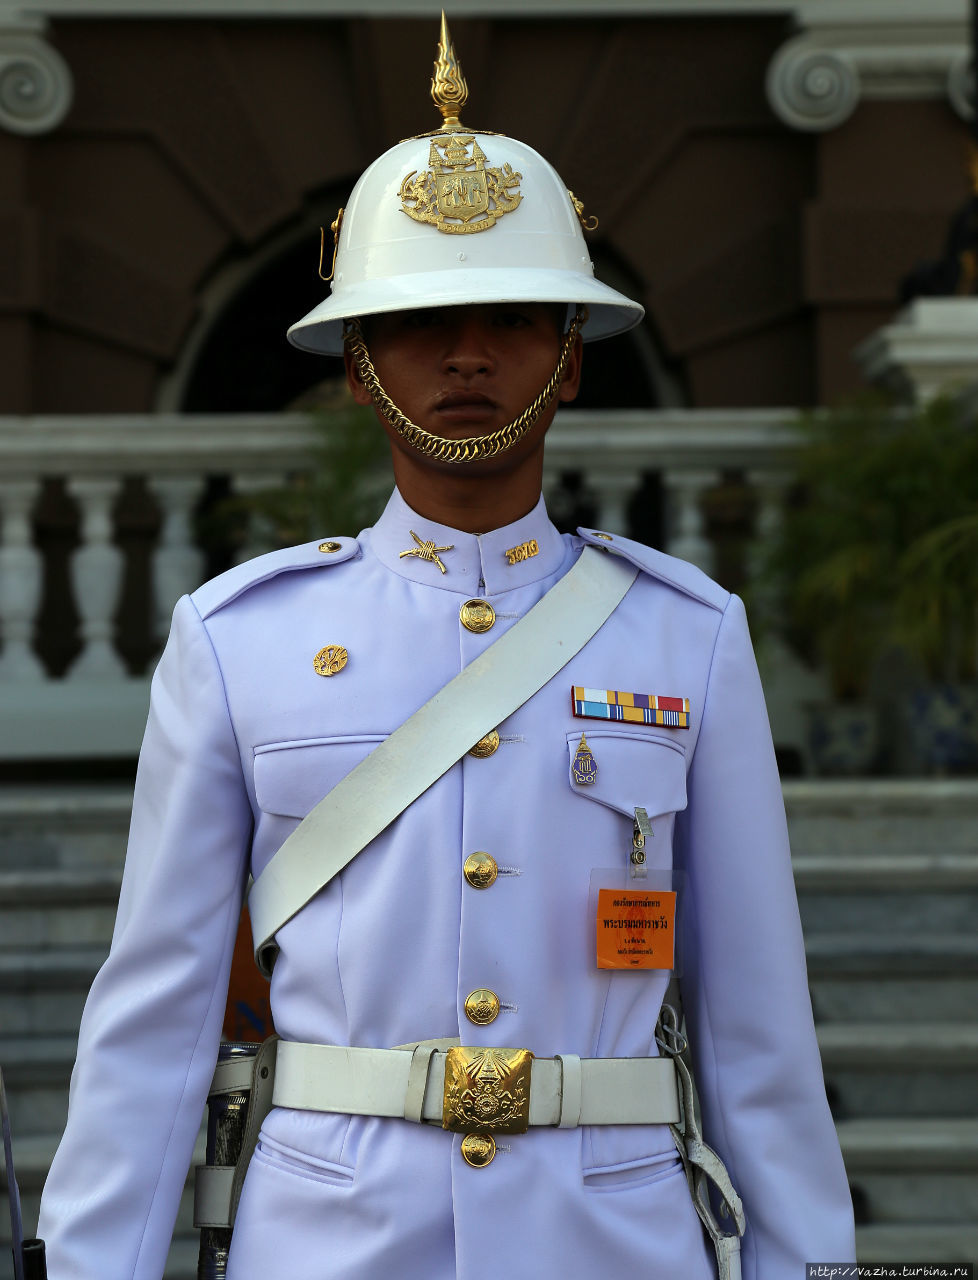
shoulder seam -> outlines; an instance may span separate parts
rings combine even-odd
[[[585,544],[617,554],[634,564],[646,574],[716,611],[723,614],[729,602],[730,594],[695,565],[618,535],[609,535],[582,528],[577,531]]]
[[[318,569],[347,562],[362,554],[357,538],[344,537],[327,540],[340,544],[338,551],[327,554],[319,551],[326,543],[320,540],[268,553],[234,567],[197,588],[191,595],[194,605],[203,621],[251,589],[286,573],[299,570]]]

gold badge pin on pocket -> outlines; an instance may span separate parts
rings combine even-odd
[[[341,645],[328,645],[322,649],[314,656],[313,663],[314,669],[319,676],[328,677],[335,675],[346,666],[348,659],[348,651]]]
[[[572,769],[575,781],[580,786],[593,784],[596,779],[597,769],[595,758],[587,742],[585,734],[583,733],[573,761]]]

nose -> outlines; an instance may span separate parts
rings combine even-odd
[[[459,375],[464,378],[470,378],[480,374],[488,374],[493,371],[494,363],[488,336],[487,326],[479,315],[469,313],[458,317],[457,321],[451,327],[443,358],[443,372]]]

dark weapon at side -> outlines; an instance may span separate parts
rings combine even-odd
[[[0,1126],[2,1130],[2,1141],[4,1165],[10,1212],[12,1249],[15,1280],[47,1280],[46,1256],[44,1242],[36,1238],[24,1240],[23,1235],[20,1196],[13,1163],[11,1133],[2,1070],[0,1068]]]

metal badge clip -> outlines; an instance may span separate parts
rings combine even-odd
[[[637,806],[634,810],[634,819],[632,843],[630,854],[630,877],[634,879],[638,878],[647,879],[647,867],[646,842],[653,838],[654,833],[646,809]]]

